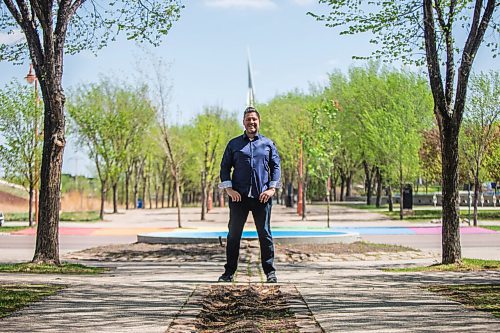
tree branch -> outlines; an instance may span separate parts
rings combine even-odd
[[[482,2],[481,0],[476,0],[473,19],[471,26],[471,30],[467,39],[462,55],[461,63],[458,71],[457,90],[456,88],[457,93],[454,108],[458,122],[462,119],[465,101],[468,82],[469,77],[472,65],[477,52],[493,14],[496,4],[496,0],[488,0],[482,18],[480,18],[481,14]]]
[[[448,109],[445,98],[443,89],[439,63],[437,54],[438,54],[436,46],[436,36],[435,25],[433,15],[433,9],[432,0],[424,0],[423,12],[424,20],[424,30],[427,67],[429,71],[429,78],[434,101],[436,108],[434,110],[439,117],[445,117],[449,116],[447,110]]]

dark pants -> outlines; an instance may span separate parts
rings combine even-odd
[[[238,202],[229,202],[230,213],[229,228],[227,239],[226,253],[227,261],[225,268],[225,274],[233,275],[237,268],[239,255],[240,245],[243,229],[249,213],[251,211],[253,216],[259,239],[261,255],[262,266],[265,274],[275,270],[274,263],[274,245],[270,227],[270,222],[272,203],[271,199],[266,203],[261,203],[258,199],[250,198],[242,196],[242,201]]]

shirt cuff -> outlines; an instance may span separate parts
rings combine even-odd
[[[224,181],[220,183],[219,182],[218,188],[220,189],[231,188],[232,186],[232,181],[228,180],[230,181]]]
[[[279,181],[270,181],[269,184],[269,188],[275,188],[277,189],[281,187],[281,185]]]

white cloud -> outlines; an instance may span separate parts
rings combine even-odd
[[[300,6],[305,6],[310,5],[316,2],[316,0],[292,0],[292,2]]]
[[[4,33],[0,32],[0,44],[5,44],[9,45],[14,44],[21,41],[25,39],[25,37],[23,33],[19,30],[15,30],[8,33]]]
[[[271,9],[277,7],[276,3],[271,0],[206,0],[204,2],[207,6],[221,8],[228,8],[249,9]]]

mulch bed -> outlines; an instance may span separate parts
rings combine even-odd
[[[250,286],[220,286],[212,286],[204,300],[204,305],[198,317],[198,322],[196,326],[197,331],[203,333],[222,332],[299,332],[295,317],[288,307],[286,302],[288,295],[280,290],[279,286],[252,285]]]
[[[173,261],[181,262],[192,261],[225,261],[225,248],[216,243],[212,244],[156,244],[134,243],[130,244],[102,246],[71,253],[65,259],[86,260],[115,261],[156,261],[161,260],[166,262]],[[377,253],[393,253],[411,251],[415,250],[399,246],[389,245],[374,244],[362,242],[356,242],[349,244],[338,243],[324,244],[282,244],[276,243],[276,258],[277,262],[300,262],[304,260],[313,261],[318,260],[317,255],[325,254],[328,255],[343,255]],[[248,250],[258,253],[259,249],[259,245],[257,240],[248,241],[244,239],[241,243],[241,254]],[[327,258],[320,257],[324,260],[329,260]]]

